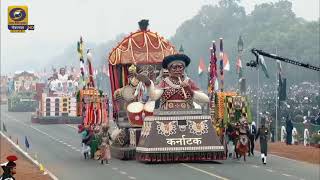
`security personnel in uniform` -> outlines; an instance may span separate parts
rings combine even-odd
[[[267,117],[262,117],[261,120],[261,124],[258,130],[255,140],[258,140],[256,139],[260,138],[260,147],[262,163],[265,164],[266,164],[267,154],[268,146],[267,142],[268,144],[269,129],[265,126],[266,118]]]

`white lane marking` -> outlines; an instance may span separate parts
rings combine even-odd
[[[283,173],[282,175],[289,177],[293,175]]]
[[[71,145],[66,143],[67,142],[63,142],[63,141],[56,138],[37,128],[20,121],[12,117],[9,117],[9,115],[5,115],[9,118],[17,122],[22,124],[35,130],[41,133],[42,134],[43,134],[56,141],[69,147],[73,150],[80,152],[82,150],[77,149]],[[120,171],[121,174],[126,175],[127,173],[128,172],[122,171]],[[129,176],[127,177],[130,179],[136,179],[135,177]],[[77,129],[76,127],[70,125],[66,125],[72,128]],[[114,168],[116,167],[112,168],[114,170],[118,170],[118,168]]]
[[[4,115],[6,116],[12,120],[24,125],[25,126],[29,127],[35,130],[36,131],[40,132],[40,133],[45,135],[54,140],[57,139],[47,133],[31,125],[29,125],[14,118],[6,114]],[[70,146],[66,143],[61,140],[57,141],[59,140],[55,140],[58,142],[60,142],[60,143],[65,145],[66,146],[71,147],[71,144]]]
[[[266,171],[270,172],[274,172],[274,171],[270,169],[266,169]]]
[[[126,172],[122,171],[119,172],[124,175],[127,174]]]
[[[224,180],[228,180],[230,179],[214,174],[201,169],[195,167],[184,163],[181,163],[181,165],[185,166],[194,170],[204,173],[213,177],[214,177]]]
[[[252,165],[252,167],[257,168],[258,168],[260,167],[256,165]]]

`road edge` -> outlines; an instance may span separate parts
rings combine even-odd
[[[27,152],[22,149],[17,145],[8,137],[2,132],[0,130],[0,135],[3,137],[12,145],[25,157],[38,167],[40,168],[40,163],[36,160],[31,157]],[[45,171],[46,171],[52,180],[59,180],[53,173],[46,169]]]

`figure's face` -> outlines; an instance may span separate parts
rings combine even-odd
[[[162,75],[163,77],[164,78],[169,76],[169,72],[166,70],[164,70]]]
[[[175,64],[175,62],[171,64],[168,69],[169,71],[170,76],[177,77],[182,77],[184,72],[185,67],[183,63],[177,62]]]
[[[65,69],[60,69],[60,73],[61,75],[65,75]]]
[[[11,171],[11,172],[13,175],[16,174],[16,167],[13,167]]]

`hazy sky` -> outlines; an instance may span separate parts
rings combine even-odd
[[[189,19],[199,11],[202,5],[212,3],[217,3],[219,0],[1,0],[1,69],[2,73],[18,70],[23,70],[25,64],[31,63],[38,67],[59,53],[63,52],[64,48],[72,44],[75,44],[81,34],[87,40],[98,43],[107,41],[114,38],[117,34],[132,32],[138,29],[137,22],[144,17],[150,20],[150,29],[158,32],[162,35],[168,38],[174,34],[177,27],[185,20]],[[29,31],[20,34],[14,33],[10,33],[7,27],[7,9],[8,5],[27,5],[29,8],[29,23],[35,25],[35,31]],[[319,0],[291,0],[293,3],[293,9],[298,17],[302,17],[308,20],[315,20],[319,18]],[[263,2],[274,2],[278,0],[242,0],[242,4],[245,6],[247,13],[253,10],[255,4],[259,4]],[[69,61],[76,61],[77,57],[74,58]]]

